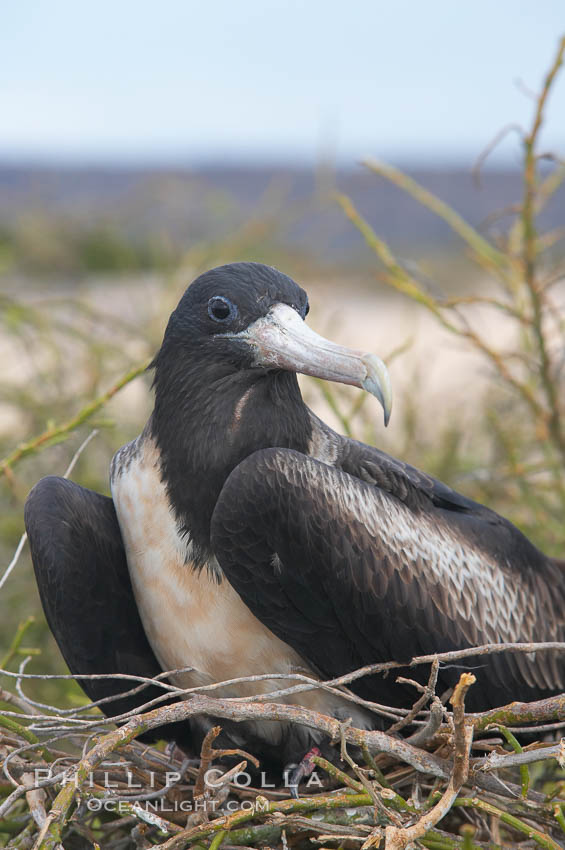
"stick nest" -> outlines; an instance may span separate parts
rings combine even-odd
[[[0,801],[0,846],[23,848],[172,848],[288,847],[401,848],[425,847],[434,850],[485,848],[565,847],[565,780],[562,769],[565,747],[557,735],[565,722],[565,695],[530,703],[516,703],[481,714],[465,713],[465,695],[475,682],[474,674],[463,673],[448,702],[434,693],[439,664],[469,654],[465,651],[412,660],[431,665],[427,687],[412,681],[419,694],[411,710],[381,706],[358,699],[344,687],[355,678],[396,667],[394,663],[375,665],[323,684],[299,675],[291,688],[249,699],[215,698],[222,684],[185,692],[161,679],[163,696],[132,714],[103,718],[96,703],[70,710],[38,703],[24,694],[25,679],[47,677],[19,672],[2,671],[13,687],[0,691],[0,701],[8,707],[0,712],[0,757],[4,763]],[[289,784],[261,773],[260,754],[214,747],[223,719],[295,723],[305,725],[336,746],[333,762],[312,754],[313,774],[301,787],[299,800],[291,798]],[[377,714],[376,725],[388,725],[388,731],[366,731],[282,700],[289,692],[315,688],[338,689]],[[187,753],[172,745],[145,746],[136,738],[154,727],[197,716],[215,718],[199,753]],[[474,653],[556,650],[557,644],[480,646]],[[142,692],[150,681],[130,676],[130,691]]]

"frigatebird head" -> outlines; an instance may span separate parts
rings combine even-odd
[[[376,396],[382,405],[386,425],[390,416],[392,393],[386,366],[377,356],[339,346],[314,332],[304,321],[309,309],[307,294],[292,279],[272,267],[256,263],[233,263],[213,269],[201,275],[189,286],[169,320],[161,351],[154,362],[158,371],[162,360],[166,360],[168,370],[173,358],[179,363],[188,359],[194,365],[199,363],[214,364],[218,381],[236,371],[270,372],[274,370],[296,372],[362,388]]]

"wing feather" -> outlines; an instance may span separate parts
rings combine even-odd
[[[73,674],[127,674],[152,677],[162,672],[145,635],[133,594],[121,534],[112,500],[65,479],[51,476],[41,480],[30,492],[25,507],[25,520],[36,578],[46,619],[69,668]],[[78,681],[91,700],[111,696],[115,697],[132,687],[132,682],[117,679]],[[109,716],[132,710],[163,693],[161,689],[151,686],[136,695],[113,700],[102,707]],[[156,730],[145,738],[150,741],[161,734],[186,744],[190,741],[188,724],[170,724],[165,730]]]
[[[563,618],[550,603],[561,572],[510,523],[437,482],[389,459],[382,470],[373,462],[364,464],[373,477],[354,475],[288,449],[266,449],[251,455],[234,470],[222,490],[212,521],[212,545],[225,574],[255,614],[327,675],[336,675],[366,663],[388,659],[406,660],[417,654],[461,648],[489,642],[563,640]],[[476,689],[475,705],[486,705],[507,699],[530,699],[564,686],[564,662],[539,653],[534,662],[523,655],[480,659],[482,686]],[[369,688],[371,698],[401,700],[393,684],[372,678]],[[442,671],[442,685],[447,687],[456,680],[459,670]]]

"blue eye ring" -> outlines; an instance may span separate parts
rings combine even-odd
[[[213,321],[223,323],[237,316],[237,307],[227,298],[223,296],[213,296],[208,302],[208,315]]]

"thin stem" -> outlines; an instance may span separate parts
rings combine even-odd
[[[13,466],[27,456],[35,453],[55,441],[60,442],[91,417],[122,389],[146,370],[151,361],[147,361],[131,369],[108,390],[96,399],[84,406],[76,415],[66,422],[59,425],[52,425],[43,432],[31,440],[20,445],[0,462],[0,475],[6,475]]]

